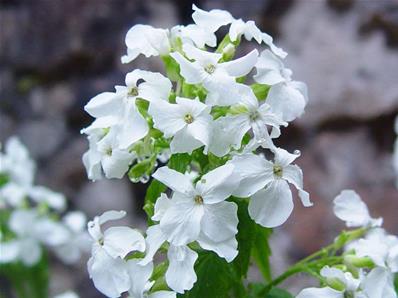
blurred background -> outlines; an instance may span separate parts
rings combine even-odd
[[[395,178],[392,166],[392,151],[394,139],[393,123],[398,111],[398,1],[322,0],[219,0],[205,1],[192,1],[204,9],[219,8],[229,10],[236,18],[253,19],[261,29],[275,37],[276,43],[287,51],[286,65],[294,71],[294,79],[308,83],[310,99],[305,115],[283,130],[278,145],[291,150],[300,149],[302,154],[298,161],[304,172],[305,189],[311,193],[315,206],[306,210],[296,199],[296,208],[287,223],[275,231],[272,241],[274,252],[272,261],[276,274],[281,273],[289,264],[328,243],[343,226],[332,214],[332,199],[344,188],[354,188],[369,205],[374,216],[383,216],[388,232],[398,234],[398,192],[394,185]],[[88,100],[100,92],[113,90],[114,85],[123,83],[125,74],[135,68],[163,71],[159,59],[138,59],[128,66],[120,64],[120,58],[125,52],[124,37],[128,29],[135,24],[142,23],[165,28],[191,22],[191,1],[121,0],[0,0],[0,141],[4,142],[10,135],[18,135],[27,146],[38,163],[37,183],[45,185],[66,194],[72,207],[83,210],[90,218],[108,209],[125,209],[130,216],[127,223],[144,228],[145,220],[142,208],[146,185],[135,185],[126,180],[88,181],[80,158],[89,144],[78,132],[92,121],[82,108]],[[85,298],[102,297],[94,288],[88,278],[84,260],[79,266],[67,267],[53,260],[51,290],[54,294],[71,288]],[[303,275],[285,284],[294,292],[308,283]],[[250,279],[260,279],[256,271],[250,272]]]

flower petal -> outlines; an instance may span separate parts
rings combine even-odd
[[[119,257],[123,258],[132,251],[145,251],[145,240],[141,233],[135,230],[128,227],[111,227],[104,232],[103,243],[103,248],[111,257],[115,258]]]
[[[308,288],[301,291],[296,297],[297,298],[344,298],[344,293],[341,292],[328,287],[323,287],[325,288]]]
[[[154,123],[154,127],[158,129],[163,132],[166,138],[174,136],[177,132],[183,129],[187,124],[184,120],[185,113],[184,112],[179,105],[175,104],[171,104],[164,101],[160,101],[155,103],[150,104],[148,112],[153,117]]]
[[[334,205],[333,209],[336,216],[340,219],[346,222],[347,227],[356,227],[367,226],[371,221],[371,219],[368,208],[365,203],[361,200],[360,196],[353,190],[343,190],[334,200]]]
[[[205,235],[206,234],[201,233],[198,240],[197,241],[202,248],[206,250],[214,251],[219,257],[223,258],[228,262],[229,262],[233,261],[238,254],[238,243],[235,237],[231,237],[231,238],[221,242],[218,242],[214,241]]]
[[[219,66],[223,68],[230,76],[237,77],[241,77],[246,75],[252,70],[256,63],[258,58],[258,51],[255,49],[246,55],[240,58],[227,62],[221,63]]]
[[[140,262],[140,264],[145,265],[153,261],[153,257],[164,242],[166,241],[167,237],[162,231],[160,227],[160,225],[153,225],[148,228],[146,234],[147,232],[146,243],[146,251],[145,256]]]
[[[130,279],[131,286],[129,290],[129,294],[133,297],[143,297],[145,290],[146,292],[146,287],[152,274],[153,270],[153,264],[154,263],[150,262],[145,265],[141,264],[139,259],[132,259],[127,261],[127,268]]]
[[[201,82],[202,81],[201,72],[202,74],[201,68],[198,63],[193,63],[189,61],[185,58],[178,52],[174,52],[169,55],[179,64],[180,68],[180,72],[181,76],[185,79],[187,83],[192,84],[197,84]]]
[[[308,192],[304,191],[303,188],[303,174],[301,169],[296,165],[287,165],[283,170],[283,178],[295,186],[298,191],[299,196],[302,202],[305,207],[309,207],[313,205],[313,204],[310,200]]]
[[[194,188],[191,181],[188,176],[164,166],[158,169],[152,176],[157,180],[161,182],[174,191],[179,192],[186,195],[190,195],[194,193]]]
[[[270,183],[265,189],[261,190],[251,197],[249,204],[249,214],[253,220],[264,227],[273,228],[282,225],[290,215],[293,209],[293,204],[292,195],[289,186],[286,181],[279,179]]]
[[[86,104],[84,108],[87,113],[96,118],[119,114],[122,109],[123,102],[121,96],[113,92],[104,92],[99,94],[94,97]]]
[[[220,166],[204,175],[201,179],[196,185],[196,189],[203,198],[205,204],[212,204],[220,202],[224,200],[230,196],[239,184],[239,177],[236,173],[234,176],[234,164],[225,164],[227,165]]]
[[[176,245],[184,245],[196,240],[197,239],[201,228],[200,223],[202,219],[204,211],[203,206],[195,203],[194,198],[188,197],[175,193],[172,200],[173,203],[165,213],[160,222],[160,226],[164,234],[166,234],[168,241]]]
[[[212,240],[216,242],[221,242],[231,238],[235,236],[238,232],[237,227],[238,223],[237,210],[237,205],[232,202],[225,202],[209,205],[205,205],[203,217],[201,223],[201,230],[205,236]]]
[[[192,18],[196,24],[209,31],[213,32],[217,31],[220,27],[231,23],[234,19],[230,13],[224,10],[214,9],[210,11],[205,11],[199,8],[193,4],[192,8],[194,11],[192,15]]]
[[[92,279],[96,288],[102,293],[108,297],[113,298],[119,297],[122,293],[127,291],[130,287],[130,281],[127,269],[127,265],[125,261],[120,258],[115,259],[109,256],[100,246],[94,247],[92,256],[89,260],[87,265],[90,278]]]
[[[167,254],[169,262],[169,266],[167,270],[165,275],[166,281],[169,287],[175,291],[179,293],[184,293],[185,290],[190,290],[193,286],[197,279],[196,274],[194,270],[194,265],[198,257],[197,253],[186,246],[177,246],[171,245],[169,249]]]

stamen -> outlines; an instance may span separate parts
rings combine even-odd
[[[212,64],[208,64],[210,65],[205,66],[204,70],[208,73],[211,74],[213,74],[215,72],[216,66]]]
[[[191,114],[187,114],[184,116],[184,120],[187,124],[191,124],[194,120],[193,116]]]
[[[195,203],[198,204],[203,204],[203,200],[202,196],[198,195],[196,195],[194,199]]]
[[[129,89],[128,94],[129,96],[134,97],[138,96],[139,92],[138,93],[138,89],[137,87],[133,87]]]
[[[280,178],[281,176],[282,178],[283,173],[283,169],[282,167],[278,165],[274,165],[273,170],[274,175]]]

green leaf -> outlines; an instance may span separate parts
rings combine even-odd
[[[398,294],[398,273],[395,274],[394,284],[396,293]]]
[[[191,162],[191,156],[187,153],[176,153],[178,154],[173,154],[170,158],[168,163],[168,167],[182,173],[185,173],[187,169]]]
[[[230,269],[234,268],[223,259],[211,252],[204,252],[199,254],[199,257],[195,265],[195,271],[197,275],[197,281],[192,289],[184,294],[178,296],[178,297],[191,298],[203,297],[204,298],[225,298],[234,297],[233,293],[236,292],[236,288],[242,286],[239,281],[235,277],[234,272]],[[235,297],[244,297],[244,293],[238,292],[242,294]]]
[[[146,213],[148,217],[148,224],[153,224],[152,220],[151,222],[151,217],[153,216],[154,212],[154,206],[157,199],[160,195],[162,193],[168,188],[163,184],[157,180],[153,179],[149,185],[149,186],[146,193],[144,202],[144,206],[143,208]]]
[[[0,173],[0,187],[8,183],[9,179],[8,175],[4,174],[5,173]]]
[[[238,226],[238,233],[236,237],[238,244],[239,255],[234,259],[233,264],[237,273],[241,277],[246,277],[249,268],[250,262],[250,257],[252,249],[256,236],[256,226],[255,222],[251,219],[248,213],[248,204],[246,200],[242,199],[232,199],[238,206],[238,217],[239,221]]]
[[[128,176],[131,181],[135,183],[139,182],[140,179],[148,177],[152,172],[155,166],[155,163],[156,159],[154,158],[148,158],[136,164],[132,167],[130,169],[128,173]]]
[[[167,77],[171,80],[176,82],[177,81],[181,78],[180,73],[180,69],[179,65],[171,56],[167,55],[168,56],[162,56],[161,59],[163,60]]]
[[[268,242],[269,238],[272,233],[272,229],[266,228],[259,225],[255,225],[254,228],[256,236],[255,237],[254,244],[252,248],[252,257],[263,276],[266,281],[270,282],[272,279],[270,266],[269,259],[271,255],[271,250]]]
[[[258,100],[265,100],[268,94],[269,90],[271,86],[263,84],[261,84],[255,83],[251,85],[251,87],[254,93]]]
[[[266,287],[266,285],[261,283],[252,283],[248,285],[249,291],[249,298],[293,298],[293,297],[290,293],[285,290],[278,288],[273,288],[265,295],[267,296],[261,295],[262,290]]]

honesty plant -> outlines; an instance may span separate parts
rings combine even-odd
[[[306,84],[292,80],[292,71],[284,66],[283,59],[287,54],[275,45],[271,37],[260,31],[253,21],[243,21],[222,10],[205,11],[193,6],[193,24],[160,30],[147,25],[134,25],[126,35],[127,54],[122,57],[122,63],[129,63],[142,54],[147,57],[157,56],[164,62],[165,74],[135,69],[126,75],[125,86],[115,86],[115,91],[101,93],[90,100],[84,108],[96,120],[81,132],[87,135],[90,147],[82,158],[90,180],[129,177],[132,182],[147,182],[152,177],[145,199],[144,209],[148,216],[148,228],[145,233],[119,226],[101,230],[101,224],[124,217],[123,211],[109,211],[95,218],[88,226],[93,239],[92,256],[88,263],[88,270],[96,288],[109,297],[119,297],[128,293],[129,297],[269,297],[292,297],[289,293],[275,287],[294,273],[306,272],[318,278],[323,287],[304,289],[298,297],[397,297],[391,283],[397,266],[396,239],[380,228],[381,220],[372,219],[366,207],[355,193],[346,190],[335,201],[335,214],[357,230],[341,233],[334,243],[296,264],[276,279],[272,279],[269,262],[270,250],[267,242],[273,228],[283,225],[295,208],[290,184],[294,186],[304,207],[313,206],[309,195],[303,188],[303,172],[294,162],[300,155],[299,151],[289,152],[277,146],[276,140],[288,124],[303,114],[308,99]],[[264,277],[264,283],[249,283],[245,281],[251,261],[255,263]],[[243,50],[238,46],[245,41],[256,41],[259,50],[248,44]],[[389,239],[384,248],[375,248],[375,242]],[[217,37],[226,28],[228,33],[217,43]],[[377,290],[370,285],[377,282]]]
[[[36,168],[35,162],[31,159],[27,150],[16,137],[12,137],[5,143],[5,152],[0,152],[0,274],[6,277],[11,283],[19,297],[32,297],[43,298],[48,296],[48,252],[54,253],[62,262],[69,265],[79,261],[83,252],[87,252],[90,245],[86,228],[86,217],[81,211],[70,211],[65,213],[66,207],[66,200],[64,196],[45,187],[33,185]],[[69,292],[58,297],[75,297],[73,293]]]

